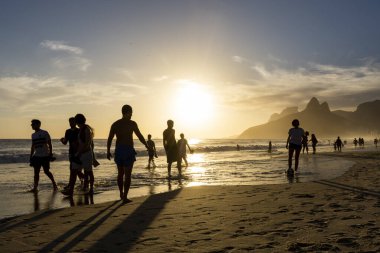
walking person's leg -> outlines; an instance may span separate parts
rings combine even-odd
[[[50,171],[50,163],[49,161],[45,161],[42,165],[44,172],[48,177],[51,181],[53,185],[53,189],[56,190],[58,189],[56,182],[55,182],[53,174]]]
[[[94,179],[94,174],[92,169],[90,170],[86,171],[88,172],[85,171],[85,176],[86,174],[89,180],[90,189],[89,187],[89,193],[93,193]]]
[[[35,164],[37,165],[33,165],[34,171],[34,182],[33,191],[37,191],[39,182],[39,175],[41,167],[41,164]]]
[[[289,146],[288,159],[288,169],[290,170],[292,167],[292,161],[294,150],[294,148],[290,147]]]
[[[172,162],[168,162],[168,175],[169,179],[171,176],[171,172]]]
[[[131,175],[133,167],[133,165],[125,167],[124,166],[125,172],[124,170],[125,175],[124,188],[124,194],[123,199],[124,201],[128,201],[128,198],[127,198],[131,184]]]
[[[182,168],[181,161],[182,159],[181,158],[177,160],[177,165],[179,178],[180,177],[182,176]]]
[[[117,169],[118,167],[118,172],[117,181],[120,194],[120,199],[123,199],[124,195],[123,190],[123,181],[125,168],[123,166],[119,166],[118,164]]]
[[[299,157],[301,149],[295,149],[295,171],[299,170],[298,169],[299,161]]]

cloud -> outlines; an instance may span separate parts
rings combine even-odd
[[[66,53],[66,55],[56,57],[52,59],[52,62],[55,67],[61,69],[67,69],[71,68],[85,72],[87,71],[92,64],[90,60],[82,56],[83,52],[83,49],[69,45],[65,42],[61,41],[57,41],[45,40],[40,43],[40,47],[46,48],[53,51]]]
[[[62,41],[57,41],[45,40],[40,43],[40,45],[44,48],[45,48],[49,49],[53,51],[62,51],[78,55],[82,55],[83,51],[81,48],[77,47],[70,46],[66,44],[66,43]]]
[[[46,112],[51,113],[54,108],[64,108],[68,106],[94,105],[103,106],[111,105],[118,101],[125,101],[126,98],[132,98],[136,96],[144,94],[146,91],[145,87],[140,85],[120,82],[97,83],[93,82],[76,80],[68,80],[56,77],[25,76],[9,77],[4,77],[0,78],[0,106],[2,115],[7,114],[27,114],[31,112]]]
[[[232,55],[232,61],[238,63],[249,63],[250,61],[248,59],[238,55],[234,55],[233,57]]]
[[[92,64],[90,60],[86,59],[87,58],[72,56],[74,57],[70,57],[54,58],[52,61],[54,66],[55,66],[60,69],[75,68],[85,72]]]
[[[152,80],[155,82],[161,82],[169,79],[169,77],[165,75],[161,75],[163,76],[154,77]]]
[[[256,63],[251,66],[251,76],[242,81],[240,78],[238,82],[231,81],[224,84],[224,88],[219,89],[219,96],[223,99],[223,103],[233,107],[248,110],[255,109],[273,111],[274,108],[280,110],[288,106],[297,106],[306,104],[312,97],[317,97],[322,101],[326,101],[331,105],[353,109],[360,103],[371,100],[379,99],[380,87],[380,65],[373,61],[367,61],[359,66],[339,66],[318,64],[312,62],[292,70],[273,64],[268,67],[262,63]]]
[[[240,63],[244,62],[243,61],[243,59],[239,56],[233,56],[232,58],[233,62]]]

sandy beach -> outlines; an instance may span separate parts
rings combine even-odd
[[[119,201],[54,210],[43,211],[0,221],[0,252],[195,252],[380,252],[380,161],[378,152],[357,152],[355,153],[332,153],[324,155],[338,156],[354,161],[355,165],[343,175],[333,180],[321,180],[315,182],[252,186],[211,186],[189,187],[168,192],[134,199],[131,203],[124,204]]]

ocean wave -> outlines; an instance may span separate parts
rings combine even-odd
[[[8,151],[0,151],[0,164],[15,163],[29,163],[29,154],[25,153],[25,150],[20,150],[19,152],[14,150]],[[218,146],[198,146],[192,149],[196,154],[203,153],[222,152],[226,152],[237,151],[237,146],[233,145],[222,145]],[[267,152],[269,146],[265,145],[242,145],[238,148],[242,151],[263,152]],[[61,149],[55,150],[54,155],[57,161],[68,161],[68,152]],[[96,150],[95,155],[97,159],[107,159],[107,152],[103,149],[101,150]],[[148,152],[145,150],[137,150],[137,157],[144,157],[148,156]],[[165,156],[166,154],[164,149],[157,149],[157,156]],[[276,147],[272,147],[272,151],[277,151]]]

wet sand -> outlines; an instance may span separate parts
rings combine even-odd
[[[338,156],[355,161],[355,165],[343,175],[333,180],[322,180],[314,182],[277,185],[243,186],[205,186],[184,188],[160,194],[137,198],[130,203],[124,204],[119,201],[56,210],[40,211],[35,213],[1,221],[0,228],[0,252],[44,252],[48,251],[63,252],[203,252],[304,252],[309,251],[380,252],[380,152],[358,153],[331,153],[326,155]]]

